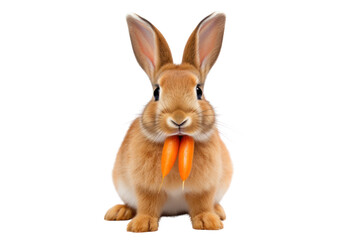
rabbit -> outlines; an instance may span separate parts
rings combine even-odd
[[[172,216],[188,213],[194,229],[218,230],[223,228],[222,222],[225,218],[225,213],[219,202],[227,190],[230,184],[233,170],[229,152],[220,137],[216,125],[215,112],[203,93],[206,76],[217,59],[222,45],[225,21],[225,15],[221,13],[213,13],[202,20],[191,34],[185,47],[181,64],[174,64],[168,44],[162,34],[147,20],[135,14],[127,15],[127,22],[134,54],[139,64],[149,77],[153,90],[153,97],[145,107],[141,115],[133,121],[122,143],[117,155],[113,170],[113,180],[116,190],[123,201],[124,205],[116,205],[108,210],[105,216],[105,220],[132,220],[128,223],[127,231],[138,232],[157,231],[159,219],[163,215]],[[163,145],[166,137],[174,135],[189,135],[195,140],[194,154],[191,172],[183,190],[177,162],[166,178],[160,191],[159,187],[162,181],[161,166],[161,158]]]

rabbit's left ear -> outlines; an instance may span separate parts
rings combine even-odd
[[[221,49],[224,31],[226,15],[222,13],[213,13],[201,21],[195,29],[189,38],[184,50],[183,56],[182,63],[187,63],[192,65],[196,67],[200,72],[202,76],[201,82],[205,80],[207,74],[216,61]]]

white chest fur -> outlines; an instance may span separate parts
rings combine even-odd
[[[188,206],[185,199],[184,193],[181,188],[177,188],[179,189],[170,190],[166,191],[167,195],[167,199],[162,211],[163,214],[168,215],[174,215],[180,213],[187,212],[188,210]],[[136,209],[137,207],[137,201],[136,197],[135,192],[131,187],[124,183],[120,180],[117,185],[117,191],[121,199],[122,199],[124,203]]]
[[[184,193],[181,188],[179,188],[174,190],[168,191],[170,190],[166,191],[167,195],[167,200],[163,208],[163,214],[172,215],[179,213],[186,212],[188,212],[188,207],[187,202],[186,202]]]

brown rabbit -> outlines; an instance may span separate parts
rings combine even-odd
[[[201,21],[191,35],[186,45],[183,55],[182,63],[178,65],[174,64],[170,50],[166,41],[162,35],[150,22],[136,15],[127,15],[127,21],[131,40],[134,53],[139,64],[147,74],[153,87],[153,97],[146,106],[141,116],[132,123],[118,152],[113,171],[113,180],[116,190],[125,204],[115,206],[107,211],[105,220],[128,220],[132,218],[126,230],[134,232],[156,231],[158,227],[158,222],[161,215],[176,215],[189,212],[194,229],[219,229],[224,228],[222,222],[225,218],[225,213],[219,202],[228,188],[232,177],[232,166],[229,154],[219,135],[215,122],[215,112],[203,94],[204,85],[206,76],[218,57],[221,47],[223,37],[225,21],[225,15],[221,13],[213,13]],[[191,173],[186,182],[184,191],[182,191],[182,181],[176,164],[165,179],[161,191],[158,190],[162,180],[161,167],[161,158],[163,145],[165,138],[172,135],[188,135],[193,137],[195,141],[194,155]]]

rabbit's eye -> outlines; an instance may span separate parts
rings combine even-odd
[[[159,96],[160,88],[159,87],[155,87],[157,88],[155,89],[153,94],[154,96],[154,100],[157,101],[159,100]]]
[[[196,90],[197,95],[197,99],[200,100],[202,99],[202,93],[203,95],[201,88],[200,89],[199,85],[197,85]]]

